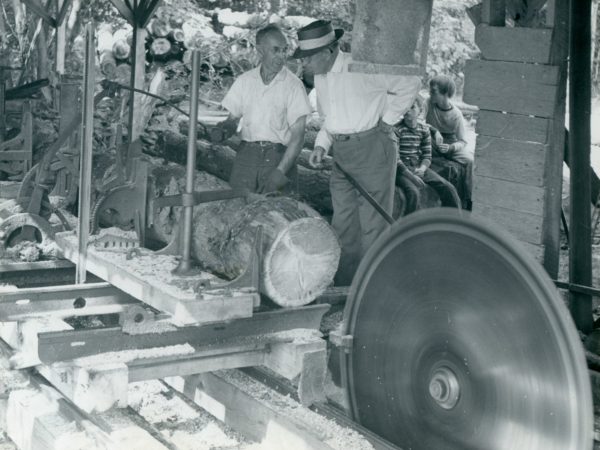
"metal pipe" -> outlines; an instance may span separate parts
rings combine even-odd
[[[80,158],[79,185],[78,212],[78,257],[75,283],[80,284],[85,283],[86,277],[86,269],[87,249],[90,227],[90,217],[92,162],[93,124],[94,93],[95,83],[95,52],[94,25],[92,21],[86,27],[86,55],[84,71],[84,86],[82,120],[82,132]]]
[[[181,236],[182,252],[182,258],[174,272],[179,274],[184,274],[190,271],[192,262],[191,257],[192,228],[194,197],[194,179],[196,163],[197,120],[198,112],[198,97],[200,65],[200,51],[194,50],[192,54],[192,65],[190,103],[190,124],[188,132],[187,160],[186,169],[186,185],[185,192],[182,196],[184,210],[183,223],[183,232]]]
[[[570,215],[569,283],[591,287],[592,279],[591,249],[590,166],[591,124],[591,0],[570,0],[570,37],[569,41],[570,51],[569,76],[569,130],[570,168],[571,172],[570,181],[571,206]],[[593,329],[592,298],[589,294],[571,291],[569,296],[571,313],[578,329],[585,333],[589,333]]]

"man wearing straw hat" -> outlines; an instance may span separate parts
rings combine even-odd
[[[288,46],[286,38],[280,29],[275,25],[269,25],[257,32],[256,39],[256,47],[261,59],[260,65],[237,78],[221,103],[230,112],[227,120],[211,132],[212,141],[220,141],[234,133],[241,118],[239,126],[242,143],[236,155],[230,178],[230,185],[234,188],[245,188],[253,192],[265,193],[281,191],[289,194],[295,192],[297,185],[296,159],[303,147],[306,115],[310,114],[311,109],[302,81],[284,66],[288,56]]]
[[[322,164],[323,158],[331,152],[334,160],[330,182],[330,187],[334,211],[332,225],[339,237],[343,249],[335,282],[339,285],[349,285],[362,257],[378,236],[387,229],[388,223],[348,180],[340,168],[352,176],[388,213],[392,213],[397,156],[391,125],[397,123],[413,103],[421,84],[419,77],[355,73],[347,71],[352,58],[340,50],[338,41],[345,32],[340,29],[334,29],[329,21],[318,20],[298,30],[298,47],[292,56],[302,60],[304,72],[309,76],[313,75],[319,113],[324,117],[324,123],[316,138],[315,145],[309,160],[310,164],[318,169]]]

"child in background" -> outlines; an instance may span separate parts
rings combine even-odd
[[[427,184],[435,190],[440,198],[442,206],[455,207],[460,208],[460,200],[454,186],[429,168],[431,161],[431,136],[429,126],[419,119],[423,106],[423,100],[418,96],[409,110],[405,114],[403,120],[394,126],[394,131],[398,139],[398,165],[395,185],[400,186],[406,198],[405,215],[413,212],[420,208],[420,189]]]

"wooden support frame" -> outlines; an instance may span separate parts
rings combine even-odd
[[[299,380],[298,396],[303,404],[307,405],[324,400],[324,383],[326,371],[326,343],[317,332],[307,331],[297,339],[286,332],[269,334],[215,345],[200,346],[195,349],[188,344],[112,353],[104,353],[71,361],[38,366],[37,370],[43,375],[64,395],[86,412],[102,412],[114,407],[125,407],[127,403],[127,383],[176,376],[186,376],[220,370],[264,365],[285,378]]]
[[[179,288],[175,285],[168,285],[155,278],[151,279],[135,271],[135,267],[115,265],[114,257],[108,252],[96,251],[90,247],[87,257],[87,270],[134,297],[161,311],[171,314],[174,320],[182,324],[195,324],[219,321],[252,316],[253,308],[259,298],[258,294],[239,291],[233,291],[228,295],[206,295],[200,298],[195,293]],[[75,261],[78,256],[76,237],[72,232],[63,232],[55,234],[55,240],[67,259]],[[158,255],[148,251],[136,258],[164,258],[165,270],[176,265],[174,256]]]
[[[287,448],[331,450],[330,441],[336,441],[335,448],[371,448],[366,438],[357,432],[352,435],[352,443],[339,443],[341,435],[350,435],[349,431],[332,420],[316,414],[291,399],[268,388],[240,371],[229,370],[184,377],[173,377],[166,379],[166,383],[206,410],[215,417],[229,426],[268,448],[281,448],[283,442]]]

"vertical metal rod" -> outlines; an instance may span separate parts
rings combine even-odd
[[[571,206],[570,215],[569,279],[572,284],[591,286],[592,276],[591,249],[590,166],[591,124],[591,0],[570,0],[570,38],[569,42],[570,52],[569,77],[569,117],[570,181]],[[592,296],[571,291],[570,296],[570,307],[573,318],[578,329],[585,333],[589,333],[593,329]]]
[[[185,193],[182,195],[184,208],[183,225],[183,232],[181,237],[182,249],[182,258],[178,266],[175,270],[178,273],[184,273],[189,271],[191,267],[191,252],[192,232],[194,177],[196,165],[197,120],[198,114],[198,95],[200,63],[200,51],[194,50],[192,54],[191,90],[190,95],[190,124],[188,132],[187,160],[186,169],[186,186]]]
[[[95,75],[95,50],[94,27],[93,21],[86,26],[86,38],[83,95],[82,124],[80,160],[78,211],[78,255],[76,275],[76,284],[84,283],[86,278],[86,270],[87,248],[90,225],[91,182],[92,166],[93,118]]]

